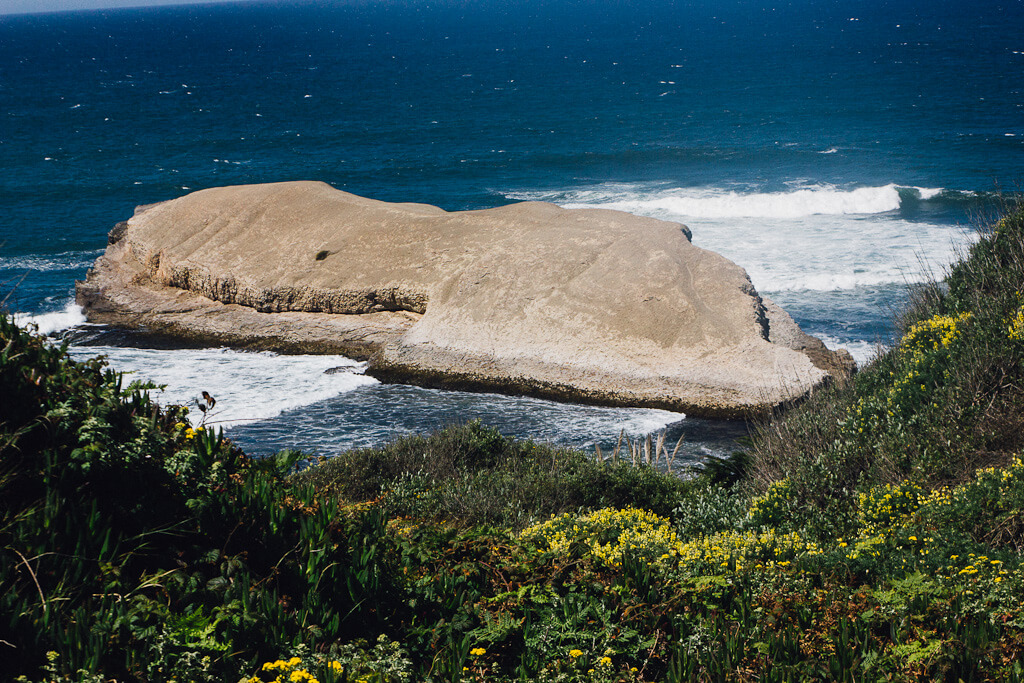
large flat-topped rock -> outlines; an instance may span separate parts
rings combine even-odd
[[[684,226],[616,211],[562,209],[552,204],[531,202],[480,211],[448,212],[427,205],[386,203],[350,195],[313,181],[209,189],[139,210],[111,233],[111,243],[78,291],[90,320],[139,327],[200,340],[290,351],[340,352],[371,358],[371,371],[387,377],[435,385],[495,389],[614,404],[660,406],[703,415],[739,415],[799,397],[827,378],[827,364],[849,364],[803,333],[782,310],[758,296],[743,270],[723,257],[692,245]]]

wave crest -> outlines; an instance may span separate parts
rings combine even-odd
[[[918,208],[927,203],[935,207],[979,200],[975,193],[895,184],[847,189],[830,185],[803,183],[778,192],[744,191],[737,188],[683,188],[651,183],[607,184],[546,193],[533,192],[510,195],[520,199],[544,199],[568,208],[608,208],[687,224],[692,231],[694,244],[718,253],[745,268],[759,291],[833,291],[906,284],[927,279],[932,269],[940,269],[953,260],[957,248],[971,241],[971,234],[949,225],[905,217],[901,210]]]
[[[44,335],[50,335],[87,323],[86,318],[82,308],[73,301],[69,301],[62,310],[36,314],[16,313],[12,316],[16,324],[23,327],[29,324],[34,325],[38,333]]]
[[[508,197],[520,199],[543,199],[555,202],[567,208],[608,208],[643,214],[662,212],[689,219],[747,218],[751,217],[789,219],[818,215],[869,215],[898,211],[904,201],[928,201],[945,193],[943,188],[922,188],[892,183],[884,186],[843,189],[823,184],[776,192],[744,192],[719,188],[693,188],[647,189],[625,185],[610,185],[603,188],[544,195],[537,193],[512,193]]]

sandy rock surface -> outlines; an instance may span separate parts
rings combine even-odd
[[[853,367],[847,354],[829,352],[819,341],[804,334],[786,313],[756,293],[743,269],[719,255],[693,246],[683,225],[606,210],[566,210],[548,203],[530,202],[481,211],[449,212],[428,205],[384,203],[345,193],[319,182],[293,182],[209,189],[144,208],[111,232],[111,243],[77,291],[90,320],[174,335],[190,340],[293,352],[342,353],[371,360],[371,372],[385,378],[448,387],[498,390],[601,403],[665,407],[705,416],[737,416],[799,397],[834,374]]]

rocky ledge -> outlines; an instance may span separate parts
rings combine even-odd
[[[131,219],[113,228],[107,248],[76,291],[90,321],[172,335],[185,340],[288,352],[339,353],[370,360],[370,373],[383,379],[454,388],[487,389],[614,405],[662,407],[701,416],[738,417],[799,398],[831,376],[849,374],[854,364],[847,353],[828,351],[820,341],[803,333],[786,313],[756,292],[743,269],[719,255],[693,246],[685,226],[610,210],[566,210],[548,203],[530,202],[479,211],[450,212],[428,205],[384,203],[345,193],[317,181],[213,188],[138,209]]]

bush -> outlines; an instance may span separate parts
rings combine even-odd
[[[679,537],[685,540],[745,526],[749,512],[750,500],[739,492],[709,483],[705,485],[698,481],[691,486],[672,514]]]
[[[0,391],[6,406],[0,425],[0,639],[9,646],[3,666],[8,675],[35,675],[43,669],[63,675],[82,670],[120,679],[168,679],[221,680],[237,673],[240,662],[252,661],[300,640],[311,643],[342,641],[380,628],[394,602],[394,557],[381,514],[373,511],[347,518],[332,501],[317,501],[309,488],[290,485],[284,477],[295,456],[250,461],[219,433],[188,426],[181,408],[162,409],[150,401],[146,385],[123,385],[121,376],[106,369],[102,361],[72,362],[63,349],[17,327],[8,316],[0,316]]]
[[[669,515],[692,485],[675,477],[662,474],[650,467],[597,461],[580,452],[527,441],[517,441],[475,421],[465,425],[449,427],[428,436],[407,436],[381,448],[349,451],[296,474],[296,480],[353,502],[379,499],[390,513],[475,525],[495,525],[518,529],[561,512],[634,504],[661,514]]]
[[[863,370],[848,384],[820,392],[794,411],[759,427],[748,489],[762,494],[776,481],[787,480],[793,503],[789,526],[811,528],[823,538],[852,533],[848,523],[857,492],[910,479],[926,489],[967,480],[977,468],[1003,462],[1024,446],[1024,345],[1016,338],[1024,288],[1024,210],[1016,209],[975,243],[963,260],[952,267],[944,285],[935,283],[920,290],[914,307],[899,321],[903,331],[900,343]]]
[[[680,553],[681,543],[670,523],[651,512],[634,508],[617,509],[607,508],[579,516],[566,513],[522,531],[521,538],[535,543],[546,551],[558,554],[581,552],[589,554],[608,567],[621,567],[624,560],[639,561],[649,565],[669,566]]]

